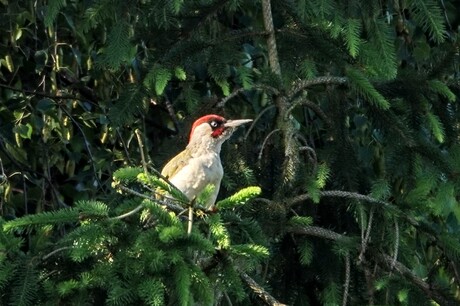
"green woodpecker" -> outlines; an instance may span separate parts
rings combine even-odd
[[[195,121],[192,126],[189,138],[189,142],[185,149],[173,158],[166,164],[161,173],[175,186],[185,194],[190,201],[199,196],[208,184],[213,184],[215,188],[207,203],[205,205],[207,209],[212,209],[217,197],[223,175],[223,168],[221,163],[220,154],[222,144],[228,139],[239,125],[253,121],[252,119],[228,120],[218,115],[211,114],[202,117]]]

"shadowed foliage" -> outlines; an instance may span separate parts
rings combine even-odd
[[[458,27],[460,22],[459,5],[455,0],[360,1],[317,0],[218,0],[68,1],[62,0],[16,1],[0,0],[0,300],[6,305],[280,305],[434,305],[460,304],[460,136]],[[187,144],[189,128],[197,117],[214,112],[230,119],[253,118],[252,124],[239,129],[223,146],[222,159],[225,173],[215,212],[205,211],[206,194],[190,203],[158,174],[158,170]],[[172,200],[154,196],[159,192],[172,194]]]

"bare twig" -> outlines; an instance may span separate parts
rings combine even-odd
[[[22,172],[21,175],[23,186],[23,191],[24,207],[24,211],[26,215],[29,213],[28,210],[28,194],[26,181],[25,176]]]
[[[362,263],[364,259],[364,254],[366,250],[369,240],[372,227],[373,218],[375,211],[375,206],[372,206],[370,210],[367,227],[366,230],[364,237],[361,242],[361,248],[360,253],[358,259],[358,263]]]
[[[193,225],[193,223],[194,209],[193,210],[194,201],[191,201],[189,206],[188,209],[188,222],[187,231],[187,235],[190,236],[192,231]]]
[[[280,129],[276,129],[272,131],[267,135],[262,144],[261,149],[258,156],[258,160],[260,161],[262,157],[263,151],[263,150],[265,147],[266,143],[271,136],[275,133],[280,131]]]
[[[248,89],[242,87],[235,90],[226,97],[219,101],[216,106],[218,108],[223,108],[228,101],[233,98],[246,91],[248,91]],[[254,85],[250,90],[255,90],[268,91],[272,93],[273,94],[277,95],[279,94],[279,90],[273,87],[267,85],[259,84],[258,85]]]
[[[183,207],[173,204],[168,201],[162,201],[153,197],[145,195],[130,188],[126,187],[122,185],[117,186],[117,188],[119,188],[124,191],[133,195],[138,196],[142,198],[147,199],[153,202],[158,203],[165,206],[172,211],[179,213],[183,211]]]
[[[168,113],[173,122],[176,132],[179,132],[179,125],[177,117],[172,104],[169,99],[166,95],[164,95],[165,99],[165,105]]]
[[[240,275],[241,277],[255,294],[264,301],[267,305],[276,306],[280,306],[287,305],[282,303],[281,303],[272,296],[261,286],[245,273],[241,271]]]
[[[7,177],[4,170],[2,159],[0,157],[0,173],[1,171],[0,178],[0,182],[2,183],[7,180]]]
[[[51,252],[47,254],[42,257],[42,260],[45,260],[54,255],[60,252],[71,249],[74,247],[68,246],[67,247],[63,247],[56,249]]]
[[[1,170],[0,179],[0,186],[8,183],[8,176],[5,174],[3,164],[2,158],[0,156],[0,172]],[[6,194],[5,194],[1,197],[0,202],[0,216],[3,216],[3,205],[6,198]]]
[[[233,306],[233,305],[229,296],[227,293],[228,292],[224,292],[223,294],[227,303],[229,306]]]
[[[141,156],[142,165],[144,170],[144,174],[148,175],[148,163],[146,162],[144,150],[144,145],[141,137],[141,133],[139,129],[136,129],[135,132],[139,146],[139,148]]]
[[[250,133],[253,129],[256,123],[267,111],[272,109],[276,107],[273,104],[268,106],[259,113],[253,121],[244,137],[246,140]]]
[[[75,125],[80,132],[83,138],[85,147],[87,152],[88,152],[89,157],[91,166],[93,170],[95,179],[98,183],[98,188],[102,188],[102,183],[97,173],[97,168],[96,170],[95,161],[92,152],[90,148],[90,144],[87,138],[85,133],[78,122],[73,117],[65,108],[66,107],[58,104],[59,107],[68,117]]]
[[[121,215],[115,217],[109,218],[112,220],[120,220],[128,217],[135,214],[141,210],[144,206],[144,205],[140,204],[142,205],[138,205],[137,207],[130,211]]]
[[[451,260],[450,261],[450,265],[452,268],[453,272],[455,276],[455,281],[457,284],[457,286],[460,286],[460,274],[457,268],[457,265],[455,261]]]
[[[129,163],[133,162],[131,160],[130,154],[129,152],[126,144],[119,129],[120,128],[116,128],[116,132],[121,143],[127,159]]]
[[[226,102],[235,97],[241,93],[248,90],[242,87],[235,90],[227,96],[217,103],[216,107],[221,108],[222,108],[225,106]]]
[[[400,235],[399,228],[399,224],[397,218],[394,218],[395,228],[395,240],[393,257],[393,261],[391,269],[393,269],[397,260],[398,256],[399,248]]]

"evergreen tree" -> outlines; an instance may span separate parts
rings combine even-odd
[[[456,0],[361,1],[303,0],[108,1],[71,2],[60,0],[26,1],[16,2],[0,1],[0,170],[1,210],[0,253],[0,300],[9,305],[65,304],[170,305],[246,305],[250,304],[329,305],[393,304],[454,305],[460,303],[460,204],[460,146],[458,48],[459,9]],[[163,163],[185,145],[188,128],[195,118],[206,113],[220,113],[229,118],[254,118],[254,123],[223,146],[225,175],[216,213],[201,208],[206,196],[191,203],[157,174]],[[167,190],[174,198],[166,200],[154,196],[160,190]]]

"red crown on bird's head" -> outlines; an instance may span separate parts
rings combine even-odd
[[[209,123],[213,121],[221,123],[221,124],[226,122],[226,120],[224,117],[214,114],[210,114],[201,117],[194,122],[191,129],[189,137],[189,142],[191,138],[195,129],[195,128],[204,123]],[[215,137],[219,135],[214,136]]]

